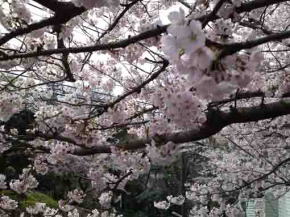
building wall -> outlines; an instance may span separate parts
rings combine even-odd
[[[279,199],[279,217],[290,217],[290,192],[287,192],[286,194]]]
[[[252,199],[248,201],[246,211],[246,217],[281,217],[279,214],[278,208],[279,208],[278,204],[278,200],[275,199],[273,195],[274,194],[266,194],[264,198]],[[290,217],[290,215],[286,215],[285,217]]]
[[[275,197],[271,195],[270,197],[265,197],[264,203],[265,201],[265,217],[279,217],[278,206],[278,200],[274,198]],[[289,215],[288,217],[290,217]]]
[[[255,201],[256,200],[252,199],[248,201],[246,205],[246,217],[256,217],[255,214]]]

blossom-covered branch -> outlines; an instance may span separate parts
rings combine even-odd
[[[0,58],[0,61],[16,59],[22,58],[26,58],[42,56],[50,56],[48,55],[56,54],[92,52],[96,51],[123,48],[129,45],[140,41],[146,39],[160,35],[162,33],[166,32],[167,26],[158,26],[157,28],[150,30],[120,41],[106,44],[88,46],[86,47],[74,47],[62,49],[45,50],[36,52],[20,54],[11,55],[11,56],[8,55]],[[8,33],[8,34],[0,39],[0,46],[12,38],[17,36],[22,35],[49,25],[54,25],[61,24],[66,22],[72,18],[84,12],[84,8],[78,8],[71,11],[75,12],[73,13],[70,12],[69,16],[64,16],[65,13],[60,16],[55,16],[47,20],[41,21],[39,23],[33,24],[24,29],[15,30],[15,32]],[[223,55],[227,54],[231,54],[239,50],[243,49],[247,49],[260,44],[265,43],[270,41],[268,40],[275,40],[284,39],[289,37],[289,31],[285,33],[275,34],[270,37],[270,38],[257,40],[250,43],[242,44],[238,44],[228,45],[225,50]],[[243,4],[235,10],[239,13],[245,12],[259,8],[286,1],[287,0],[281,0],[259,1],[256,0]],[[208,18],[206,17],[212,15],[206,15],[208,16],[201,17],[197,20],[204,20]],[[217,19],[217,17],[212,17],[210,21]]]
[[[216,134],[223,129],[223,128],[232,124],[245,123],[250,122],[254,122],[277,117],[290,114],[290,101],[286,99],[277,102],[261,105],[250,107],[246,107],[236,108],[232,110],[226,111],[213,110],[208,112],[207,117],[207,121],[201,126],[196,129],[192,129],[192,130],[173,133],[172,134],[156,135],[151,138],[144,138],[132,141],[127,144],[119,144],[116,146],[124,150],[134,150],[146,147],[146,144],[150,144],[152,140],[156,140],[159,145],[163,145],[170,141],[178,144],[181,143],[192,142],[204,139]],[[81,149],[77,150],[72,154],[81,155],[90,155],[100,153],[111,153],[111,146],[102,146],[91,149]]]

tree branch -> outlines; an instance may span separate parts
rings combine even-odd
[[[86,9],[82,7],[75,7],[72,3],[68,3],[62,2],[64,3],[57,3],[56,6],[58,6],[55,14],[53,17],[31,24],[24,28],[17,29],[9,33],[8,33],[1,38],[0,39],[0,46],[4,44],[13,38],[23,35],[42,28],[45,27],[52,25],[58,25],[63,24],[67,22],[71,19],[81,14],[86,11]],[[41,2],[46,2],[44,1],[38,1]]]
[[[132,37],[117,42],[99,45],[96,45],[78,48],[77,47],[64,49],[57,49],[47,50],[39,52],[34,52],[22,54],[18,54],[9,56],[0,57],[0,61],[22,58],[34,57],[41,56],[48,56],[54,54],[74,53],[91,52],[102,50],[107,50],[112,49],[123,48],[133,43],[135,43],[148,38],[154,37],[166,32],[168,25],[160,26],[154,29],[144,32]],[[63,15],[58,17],[56,22],[50,22],[44,25],[37,24],[33,24],[24,29],[16,30],[13,32],[9,33],[0,39],[0,46],[12,38],[41,28],[48,25],[54,25],[61,24],[66,22],[70,19],[84,12],[86,10],[83,8],[79,8],[70,6],[72,15]],[[268,6],[273,4],[285,2],[290,0],[256,0],[247,3],[243,3],[240,7],[236,8],[236,12],[241,13],[250,11],[259,8]],[[229,53],[229,54],[238,50],[250,48],[259,44],[268,42],[266,39],[266,42],[260,41],[254,41],[251,43],[240,45],[236,44],[228,44],[225,53]],[[213,17],[208,21],[212,21],[218,18],[217,16],[213,16],[210,14],[197,18],[202,22],[207,19],[208,15]],[[277,33],[281,36],[272,36],[275,38],[273,40],[277,40],[289,37],[288,33]],[[54,18],[49,19],[56,19],[56,17],[52,17]],[[34,25],[34,28],[31,27]],[[33,28],[30,30],[28,29]]]
[[[21,35],[29,33],[35,30],[41,29],[42,28],[53,24],[56,23],[56,18],[54,17],[50,17],[52,18],[49,18],[27,26],[26,28],[17,29],[7,34],[0,38],[0,46],[4,44],[11,39]]]
[[[119,22],[129,10],[132,7],[138,2],[141,0],[135,0],[133,1],[127,5],[125,5],[125,7],[122,11],[115,19],[111,25],[99,36],[95,44],[98,44],[101,40],[104,37],[110,32],[117,26]],[[81,68],[85,67],[84,66],[89,60],[92,54],[92,52],[88,53],[83,61],[83,64]]]
[[[264,97],[265,95],[265,93],[261,91],[256,91],[254,92],[239,92],[236,94],[232,94],[230,97],[230,98],[217,101],[210,102],[208,106],[211,107],[213,107],[226,104],[227,103],[235,101],[235,100],[248,99],[256,97]]]
[[[166,30],[166,26],[157,29],[151,30],[132,37],[130,37],[127,39],[121,40],[117,42],[113,42],[105,44],[93,45],[92,46],[76,47],[67,48],[59,49],[44,50],[39,52],[35,52],[20,54],[13,55],[0,58],[0,61],[7,60],[17,59],[22,58],[27,58],[41,56],[48,56],[54,54],[76,53],[91,52],[105,50],[109,50],[113,49],[124,48],[131,44],[135,43],[137,42],[160,34]],[[1,40],[0,38],[0,42],[1,44]]]
[[[55,12],[60,10],[61,9],[62,9],[67,6],[65,5],[72,4],[71,2],[60,2],[57,0],[32,0],[35,2]]]
[[[68,58],[69,54],[67,53],[62,55],[62,63],[64,67],[66,76],[66,79],[71,82],[75,82],[77,80],[75,80],[71,71],[70,66],[68,60]],[[61,48],[66,48],[64,42],[63,38],[60,37],[61,29],[61,25],[57,25],[56,27],[55,25],[55,29],[57,33],[57,44],[58,48],[63,49]]]
[[[231,55],[241,50],[245,49],[249,49],[265,43],[273,41],[276,41],[288,38],[290,37],[290,30],[288,31],[286,31],[269,35],[255,40],[238,43],[233,43],[224,45],[225,47],[223,51],[221,52],[220,57],[220,58],[224,57],[228,55]]]
[[[202,24],[202,28],[203,28],[207,25],[209,21],[213,19],[216,15],[218,11],[226,1],[227,0],[220,0],[216,5],[212,11],[205,19]]]
[[[117,104],[132,94],[140,92],[147,84],[154,80],[166,69],[169,64],[169,62],[165,59],[159,62],[164,64],[155,72],[151,74],[151,76],[140,84],[124,94],[120,96],[112,102],[102,105],[102,110],[95,115],[89,117],[81,120],[86,120],[94,118],[101,115],[106,112],[107,112],[109,108],[112,108]]]
[[[162,145],[170,141],[171,141],[177,144],[196,141],[207,138],[217,133],[223,129],[223,128],[232,124],[241,123],[253,122],[281,116],[290,114],[290,99],[286,100],[281,100],[277,102],[262,105],[262,106],[245,107],[237,108],[236,110],[224,111],[214,111],[214,114],[208,114],[208,117],[210,116],[214,118],[208,118],[207,120],[203,125],[196,129],[168,134],[162,135],[158,135],[158,140],[163,142],[156,145]],[[116,146],[124,150],[134,150],[146,147],[146,144],[150,144],[153,138],[143,138],[136,140],[130,142],[126,144],[120,144]],[[91,149],[76,149],[72,154],[83,156],[86,155],[91,155],[99,153],[111,153],[111,146],[99,146]]]

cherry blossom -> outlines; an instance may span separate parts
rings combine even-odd
[[[166,201],[160,201],[158,202],[154,202],[154,207],[156,207],[156,208],[165,210],[169,208],[170,205],[171,204]]]
[[[241,203],[256,197],[267,197],[268,189],[278,198],[289,190],[289,89],[289,56],[289,18],[290,8],[287,0],[260,0],[184,0],[180,1],[118,0],[52,0],[48,1],[38,0],[0,0],[0,155],[5,157],[20,153],[29,161],[30,166],[12,178],[3,170],[0,175],[1,196],[0,201],[0,215],[9,216],[11,212],[17,212],[20,216],[33,215],[78,217],[83,215],[82,210],[87,198],[92,197],[97,203],[84,214],[90,217],[120,216],[122,209],[115,204],[133,195],[126,188],[133,182],[148,175],[148,182],[152,182],[150,174],[155,166],[165,169],[172,167],[191,168],[188,172],[181,171],[175,172],[189,175],[179,179],[181,185],[149,206],[157,208],[156,212],[174,214],[176,206],[184,211],[183,215],[213,217],[224,215],[231,217],[244,216],[244,211]],[[59,210],[40,202],[22,209],[22,197],[42,186],[41,177],[49,173],[61,175],[71,173],[87,184],[88,188],[73,187],[67,190],[63,198],[59,198]],[[20,200],[8,197],[4,192],[12,190],[19,194]],[[33,117],[18,116],[25,110],[31,111]]]
[[[111,202],[113,195],[114,194],[110,191],[108,192],[103,192],[98,199],[101,205],[105,208],[109,208],[111,206]]]
[[[69,201],[80,203],[82,203],[84,199],[85,195],[83,191],[81,190],[76,189],[72,191],[69,191],[68,194],[68,198],[71,200]]]
[[[30,173],[31,169],[29,168],[25,168],[22,173],[17,180],[12,180],[9,184],[10,188],[19,194],[21,194],[27,192],[28,190],[36,188],[38,186],[38,182],[34,176]]]
[[[167,200],[172,204],[178,205],[182,205],[184,203],[185,199],[182,195],[176,196],[178,197],[174,197],[171,195],[169,196],[167,196]]]
[[[2,196],[0,199],[0,207],[5,210],[13,210],[17,208],[18,206],[18,205],[17,201],[11,199],[7,196]]]
[[[26,209],[27,213],[31,214],[32,215],[37,215],[35,214],[43,213],[46,209],[46,204],[44,203],[37,203],[32,207],[27,207]]]

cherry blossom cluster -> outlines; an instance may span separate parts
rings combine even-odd
[[[85,195],[83,191],[79,189],[76,189],[72,191],[69,191],[67,195],[69,199],[70,202],[82,203],[86,195]]]
[[[253,76],[255,70],[262,57],[259,53],[254,53],[250,56],[246,54],[236,54],[219,59],[219,53],[218,48],[211,47],[206,45],[206,36],[203,30],[200,22],[195,20],[186,21],[184,11],[180,9],[179,12],[171,12],[168,17],[171,23],[167,30],[167,34],[162,36],[161,41],[161,46],[163,51],[174,66],[176,71],[182,76],[188,77],[187,88],[197,95],[198,98],[211,100],[214,99],[219,99],[239,88],[244,88],[249,84]],[[231,28],[226,28],[217,23],[217,26],[224,31]],[[220,34],[231,34],[228,32],[220,32]]]
[[[219,216],[225,214],[230,217],[241,217],[245,216],[245,214],[242,210],[238,208],[233,206],[228,205],[225,207],[218,208],[216,207],[212,208],[209,212],[208,207],[204,206],[197,208],[199,207],[195,207],[190,210],[190,212],[189,216],[192,217],[198,217],[202,216],[207,217],[214,217]]]
[[[100,192],[107,187],[106,183],[103,177],[106,172],[106,171],[103,167],[99,166],[94,167],[96,168],[90,168],[90,169],[87,175],[90,180],[91,180],[91,184],[94,189],[96,192]],[[104,161],[99,161],[102,162]]]
[[[155,200],[154,204],[154,208],[155,207],[159,209],[167,210],[170,206],[170,203],[166,201],[160,201],[156,202]]]
[[[163,165],[163,166],[168,165],[174,161],[175,161],[177,157],[179,154],[176,144],[172,143],[174,142],[169,142],[161,147],[160,148],[156,147],[156,145],[154,141],[153,141],[151,145],[147,145],[146,149],[147,153],[147,155],[150,159],[150,161],[152,164]]]
[[[1,93],[0,112],[0,119],[4,121],[6,121],[14,114],[20,111],[23,106],[23,99],[21,99],[21,97],[11,94],[7,93],[3,92],[5,93]]]
[[[227,198],[234,195],[226,192],[235,192],[237,201],[246,201],[250,198],[256,198],[267,194],[266,190],[270,188],[275,197],[279,197],[289,190],[286,186],[273,186],[273,183],[283,183],[289,175],[287,166],[275,168],[275,165],[279,165],[283,159],[289,159],[289,153],[287,149],[289,141],[288,142],[289,131],[280,126],[287,126],[289,122],[289,117],[280,117],[265,126],[266,120],[259,123],[248,124],[248,127],[240,126],[235,126],[236,131],[233,134],[233,128],[229,129],[225,129],[221,135],[215,137],[215,141],[211,145],[212,147],[207,149],[203,154],[210,161],[206,164],[206,169],[202,174],[206,177],[206,173],[211,173],[213,177],[202,179],[197,179],[194,185],[191,186],[186,195],[187,199],[201,203],[199,207],[195,207],[192,211],[192,217],[197,213],[204,213],[205,216],[214,216],[224,212],[231,216],[243,216],[243,209],[237,204],[233,205],[227,204]],[[209,210],[206,206],[209,200],[219,204],[219,208]],[[271,173],[263,179],[259,178],[267,173]]]
[[[38,155],[34,160],[33,169],[38,173],[42,175],[45,175],[48,171],[49,168],[48,167],[47,160],[45,156],[43,155]]]
[[[0,13],[1,15],[0,22],[2,26],[9,30],[13,29],[17,26],[15,21],[18,21],[19,23],[23,22],[26,24],[30,23],[32,16],[31,17],[31,12],[27,7],[27,1],[25,0],[13,0],[8,3],[8,2],[1,1]]]
[[[167,196],[167,200],[161,201],[156,202],[155,200],[154,204],[154,208],[155,206],[156,208],[165,210],[169,209],[170,205],[176,205],[180,206],[185,202],[185,198],[181,195],[174,197],[171,195]]]
[[[46,209],[46,204],[44,203],[35,203],[35,205],[34,206],[30,206],[26,208],[26,212],[32,215],[36,215],[41,213],[45,213]],[[51,208],[49,212],[50,213],[52,213]],[[45,214],[44,215],[45,217]]]
[[[109,208],[111,207],[111,203],[113,196],[113,192],[109,191],[107,192],[103,192],[98,199],[100,204],[105,208]]]
[[[135,154],[137,153],[132,154],[128,152],[122,152],[119,150],[113,150],[112,149],[113,153],[111,156],[112,163],[112,167],[121,171],[125,174],[129,172],[131,172],[131,174],[128,178],[132,180],[133,179],[137,179],[140,175],[145,174],[149,171],[150,167],[150,163],[148,157],[142,157],[142,153]]]
[[[58,206],[61,211],[66,212],[70,212],[75,209],[74,206],[69,204],[68,201],[63,200],[59,200],[58,202]]]
[[[179,206],[183,204],[185,202],[185,198],[181,195],[174,197],[172,195],[168,195],[170,196],[167,196],[167,200],[172,204],[179,205]]]
[[[60,209],[51,208],[44,203],[36,203],[32,206],[30,206],[26,208],[26,213],[30,214],[31,215],[40,215],[46,217],[65,217],[63,216],[72,217],[79,217],[83,216],[80,211],[73,206],[60,204]],[[85,217],[120,217],[123,215],[118,215],[114,209],[111,212],[107,211],[103,211],[103,212],[96,209],[95,209],[90,212],[92,213],[88,213]],[[1,199],[6,202],[5,206],[3,201],[3,208],[0,204],[0,207],[6,210],[10,210],[17,208],[17,204],[13,204],[15,201],[14,202],[6,196],[3,196]],[[25,216],[23,211],[20,216]],[[67,214],[63,214],[61,211],[65,212]],[[10,205],[6,205],[9,203],[10,203]]]
[[[87,217],[123,217],[123,215],[117,214],[115,210],[113,209],[114,210],[110,212],[108,211],[101,212],[96,209],[95,209],[91,211],[93,212],[92,213],[87,215]]]
[[[0,201],[0,208],[6,210],[13,210],[17,208],[18,206],[18,202],[12,199],[7,196],[1,196]]]
[[[48,157],[48,162],[55,165],[56,164],[62,162],[66,162],[68,155],[72,150],[72,146],[71,146],[67,143],[63,142],[59,142],[57,141],[51,149],[51,153]]]
[[[173,122],[176,126],[183,127],[191,126],[195,123],[201,122],[203,118],[201,114],[201,102],[197,97],[193,95],[191,91],[186,89],[185,87],[181,87],[180,89],[172,87],[163,87],[153,95],[152,100],[153,104],[158,107],[163,111],[165,116],[168,118],[168,122]],[[151,131],[158,134],[158,130],[154,130],[153,125]],[[160,134],[165,133],[161,130]],[[167,125],[169,123],[164,123]],[[164,126],[167,128],[169,126]],[[195,113],[192,112],[195,111]]]
[[[26,168],[24,169],[23,169],[22,173],[17,180],[12,180],[9,184],[10,188],[19,194],[22,194],[28,191],[29,190],[36,188],[38,186],[38,182],[35,177],[31,174],[31,168]]]
[[[221,1],[186,1],[164,0],[156,1],[84,0],[58,1],[60,6],[84,13],[57,24],[59,13],[53,6],[50,10],[42,10],[41,21],[34,14],[34,7],[29,0],[0,0],[0,8],[1,42],[11,34],[16,36],[1,46],[0,58],[14,58],[16,60],[0,61],[1,75],[0,121],[5,121],[25,107],[34,108],[36,119],[35,129],[27,130],[28,135],[20,135],[33,149],[29,149],[34,170],[24,169],[18,180],[13,180],[8,184],[4,175],[0,174],[0,189],[10,188],[20,194],[36,188],[38,184],[32,172],[44,175],[49,171],[61,173],[67,171],[78,173],[90,181],[93,190],[103,208],[110,209],[115,196],[111,189],[124,190],[127,183],[150,171],[150,166],[154,164],[166,166],[175,161],[179,153],[178,144],[171,142],[163,143],[162,139],[173,132],[194,129],[207,124],[204,113],[209,102],[222,99],[238,90],[264,90],[267,97],[276,97],[277,92],[289,91],[289,39],[275,40],[256,49],[244,49],[230,55],[223,52],[234,43],[250,41],[287,30],[289,26],[289,7],[283,3],[247,11],[251,7],[256,7],[268,1],[257,1],[226,0],[213,16],[209,15]],[[278,196],[290,188],[280,186],[288,183],[290,173],[287,164],[271,172],[282,160],[289,158],[289,120],[280,118],[264,122],[258,126],[250,124],[223,130],[220,134],[227,139],[216,138],[214,146],[208,140],[199,154],[205,160],[200,175],[186,191],[186,196],[168,196],[166,200],[153,203],[156,208],[167,210],[172,205],[183,205],[185,200],[190,200],[195,204],[189,216],[214,217],[224,215],[238,217],[242,215],[242,210],[226,200],[232,195],[241,200],[258,196],[264,189],[272,188]],[[50,208],[40,202],[26,209],[28,214],[60,217],[63,211],[65,216],[78,217],[83,215],[74,204],[83,202],[86,192],[77,189],[67,192],[68,200],[59,200],[59,210]],[[8,149],[10,139],[20,139],[17,130],[11,129],[8,136],[2,126],[0,138],[0,154]],[[138,142],[153,140],[151,144],[146,146],[146,153],[123,151],[134,139]],[[165,27],[159,18],[159,11],[180,3],[183,9],[169,13],[168,19],[172,23]],[[5,210],[17,209],[17,202],[3,195],[0,200],[0,207]],[[139,86],[151,77],[165,60],[163,53],[171,64],[145,86]],[[114,136],[123,127],[128,128],[130,140],[124,142]],[[80,151],[92,151],[105,149],[105,153],[92,156],[73,156]],[[106,217],[118,215],[94,209],[87,217]],[[75,54],[80,48],[99,46],[101,50],[97,49],[88,55],[84,53]],[[75,80],[71,89],[64,87],[70,82],[64,81],[70,70]],[[235,102],[235,106],[251,106],[260,104],[262,110],[264,104],[257,101],[253,104],[242,101]],[[107,93],[106,97],[93,98],[100,89]],[[47,22],[48,26],[23,34],[18,33],[27,30],[43,26]],[[61,93],[48,86],[62,84]],[[215,108],[227,111],[229,103]],[[31,153],[34,149],[47,152],[43,154]],[[218,206],[209,209],[207,204],[212,202]],[[256,70],[261,61],[263,70]],[[47,7],[36,0],[42,9]],[[152,108],[150,112],[141,113],[148,108]],[[261,174],[268,176],[259,181]],[[59,48],[62,41],[66,48]],[[119,17],[124,12],[129,16]],[[29,58],[20,58],[16,56],[29,56]],[[116,176],[111,170],[118,170]],[[61,30],[55,30],[58,24]],[[116,139],[110,144],[110,138]],[[229,111],[236,111],[231,106]],[[130,95],[122,95],[133,91]]]

